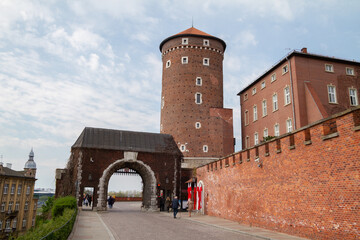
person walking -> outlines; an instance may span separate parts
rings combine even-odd
[[[169,196],[168,196],[165,201],[165,207],[167,211],[168,212],[169,212],[171,201]]]
[[[172,205],[174,216],[175,219],[178,212],[179,203],[178,198],[177,196],[174,196],[174,198],[172,202]]]
[[[193,202],[190,197],[188,200],[188,207],[189,217],[191,217],[191,213],[193,209]]]

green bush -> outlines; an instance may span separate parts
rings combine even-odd
[[[62,215],[64,211],[64,209],[68,208],[71,209],[75,209],[77,206],[76,200],[75,198],[71,196],[66,196],[68,197],[59,198],[55,200],[52,210],[52,217],[55,218]]]

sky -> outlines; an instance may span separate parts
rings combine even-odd
[[[237,93],[291,51],[307,47],[308,52],[351,60],[360,61],[360,0],[314,0],[310,1],[292,0],[186,0],[179,1],[161,0],[42,0],[0,0],[0,160],[5,163],[12,163],[12,169],[22,170],[32,147],[35,154],[34,159],[37,165],[36,187],[55,188],[55,168],[65,168],[70,154],[71,147],[85,127],[94,127],[159,133],[162,67],[159,45],[164,39],[191,27],[193,18],[194,27],[209,34],[223,39],[227,45],[224,57],[224,107],[233,109],[234,121],[234,135],[237,139],[236,151],[240,150],[240,105]],[[140,179],[133,186],[129,179],[122,180],[124,190],[139,189]]]

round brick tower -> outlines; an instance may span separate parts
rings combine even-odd
[[[232,117],[232,109],[223,109],[223,59],[226,46],[224,41],[192,27],[191,28],[163,40],[160,45],[160,50],[162,54],[163,67],[162,84],[161,109],[161,120],[160,133],[172,134],[179,148],[183,153],[188,166],[186,167],[194,167],[234,152]]]

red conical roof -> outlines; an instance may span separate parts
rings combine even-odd
[[[193,27],[190,28],[185,30],[179,33],[174,35],[174,36],[178,35],[189,34],[194,35],[209,36],[213,36],[209,34],[208,34]]]

